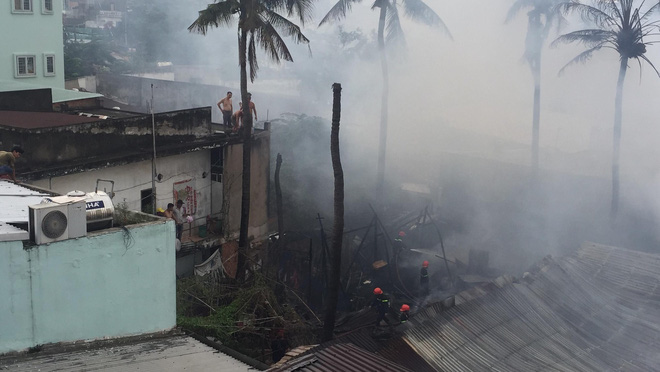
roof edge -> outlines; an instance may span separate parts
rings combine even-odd
[[[264,371],[270,368],[270,366],[264,363],[228,347],[219,343],[209,339],[196,333],[187,329],[182,329],[185,333],[187,335],[223,353],[228,355],[261,371]]]

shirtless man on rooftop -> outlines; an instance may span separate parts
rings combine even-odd
[[[248,96],[249,104],[249,108],[252,113],[254,121],[254,122],[258,121],[257,113],[256,108],[254,102],[251,101],[252,95],[253,94],[249,93],[246,95]]]
[[[223,115],[223,123],[226,127],[231,125],[231,117],[233,112],[232,97],[232,91],[228,91],[226,96],[220,100],[217,104],[218,107],[221,111]]]

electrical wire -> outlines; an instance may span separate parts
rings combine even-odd
[[[123,231],[123,240],[125,248],[125,252],[121,255],[124,256],[130,248],[134,245],[135,241],[135,240],[131,232],[125,226],[121,226],[121,227]]]

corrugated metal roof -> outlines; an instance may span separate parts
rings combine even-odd
[[[352,344],[336,344],[316,351],[289,362],[281,366],[272,368],[267,371],[274,372],[334,372],[338,371],[347,372],[366,372],[379,371],[386,372],[393,371],[410,372],[411,370],[396,364],[376,354],[365,351]]]
[[[29,218],[28,213],[28,206],[40,203],[45,197],[51,196],[54,194],[32,189],[22,184],[18,184],[5,180],[0,180],[0,205],[3,205],[0,209],[0,222],[11,223],[27,223]]]
[[[58,88],[42,85],[38,85],[19,82],[12,80],[0,80],[0,92],[6,92],[27,90],[40,89],[44,89],[46,88],[51,89],[52,95],[52,103],[58,103],[93,98],[98,98],[103,97],[101,94],[88,92],[83,92]]]
[[[61,89],[54,88],[52,91],[52,100],[54,104],[59,103],[87,99],[96,98],[100,98],[104,96],[97,93],[76,91],[72,90],[65,89]]]
[[[305,352],[299,353],[299,355],[307,355],[315,353],[323,349],[337,345],[350,344],[370,353],[377,353],[381,357],[411,370],[418,372],[430,372],[434,370],[419,354],[396,333],[388,334],[387,330],[383,328],[378,328],[378,336],[375,337],[375,314],[372,310],[368,312],[360,312],[356,315],[358,319],[363,319],[364,323],[358,326],[355,318],[350,319],[350,323],[355,324],[355,328],[337,335],[335,339],[324,343],[315,348]],[[293,355],[291,359],[296,358]]]
[[[509,285],[444,311],[432,306],[421,311],[410,319],[411,327],[404,332],[403,339],[437,370],[454,371],[519,371],[542,370],[571,371],[601,371],[614,370],[647,371],[658,370],[660,363],[658,348],[660,337],[660,256],[587,243],[576,255],[557,261],[551,261],[530,277],[530,282]]]
[[[441,371],[660,371],[660,255],[651,254],[587,243],[574,255],[557,260],[545,257],[535,271],[519,282],[514,282],[511,277],[502,276],[491,283],[455,295],[456,306],[451,307],[437,302],[412,315],[407,324],[395,328],[391,338],[379,340],[372,337],[373,326],[364,326],[340,335],[336,339],[308,352],[303,358],[310,358],[326,348],[349,342],[417,372],[434,370]],[[367,321],[366,314],[358,313],[355,317]]]
[[[17,357],[0,359],[0,369],[10,371],[101,371],[110,372],[139,371],[143,372],[156,371],[180,371],[201,372],[212,371],[235,372],[253,371],[256,369],[212,348],[190,337],[178,336],[146,340],[138,343],[44,355],[37,354],[27,354]]]
[[[290,360],[294,359],[305,353],[310,350],[318,346],[319,345],[303,345],[294,348],[286,352],[283,358],[271,367],[279,367],[281,366]]]
[[[20,229],[7,223],[20,224],[27,224],[29,219],[29,211],[28,206],[38,204],[46,197],[54,195],[53,194],[31,188],[25,185],[15,183],[5,180],[0,180],[0,241],[4,241],[23,240],[28,239],[27,231]]]
[[[29,239],[29,235],[28,231],[0,222],[0,241],[8,241],[25,240]]]

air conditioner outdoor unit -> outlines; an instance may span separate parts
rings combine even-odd
[[[60,197],[64,200],[56,201],[51,198],[44,203],[36,205],[29,206],[29,227],[30,239],[37,244],[42,244],[85,236],[87,232],[86,223],[86,210],[84,198],[72,198],[64,199]]]

